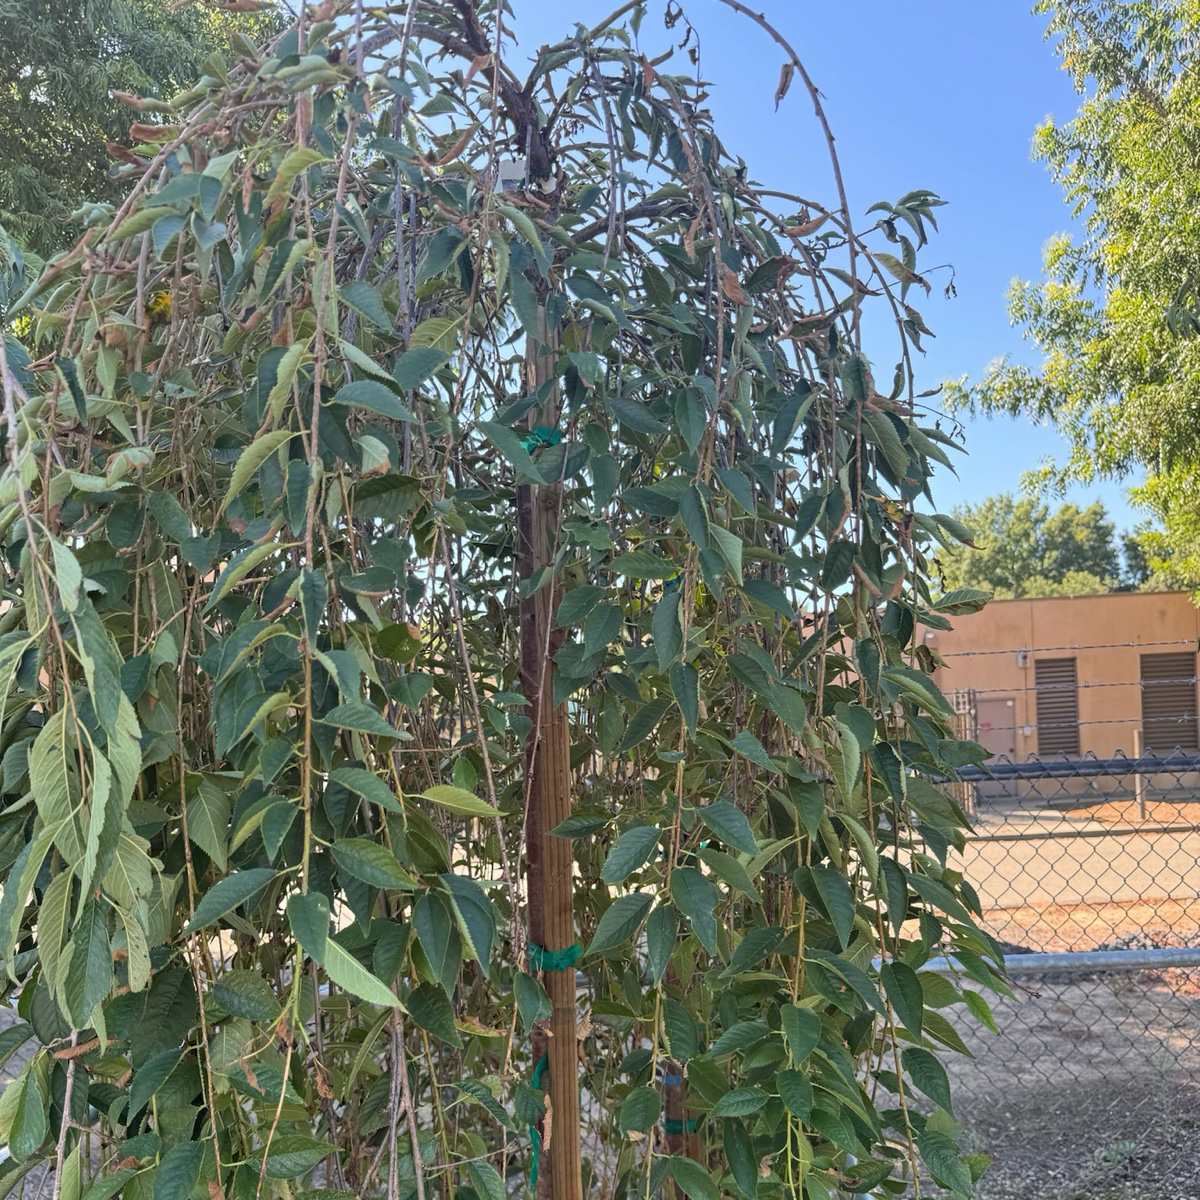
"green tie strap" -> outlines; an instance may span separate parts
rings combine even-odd
[[[544,972],[564,971],[574,966],[582,956],[581,946],[577,943],[563,949],[550,951],[531,942],[528,946],[529,963],[532,970]]]
[[[562,432],[556,429],[544,426],[538,426],[524,435],[521,440],[523,448],[528,452],[532,453],[535,449],[545,446],[554,446],[562,440]]]
[[[680,1119],[676,1118],[664,1118],[664,1131],[669,1135],[682,1135],[686,1133],[693,1133],[697,1131],[699,1123],[699,1118]]]

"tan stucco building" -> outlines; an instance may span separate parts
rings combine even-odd
[[[1145,748],[1163,756],[1176,748],[1200,753],[1200,727],[1197,720],[1197,651],[1200,634],[1200,613],[1188,593],[1131,593],[994,601],[979,613],[955,618],[953,631],[923,631],[924,640],[946,661],[935,677],[943,691],[964,714],[967,736],[974,724],[976,738],[995,753],[1022,760],[1029,755],[1078,757],[1090,752],[1104,759],[1120,752],[1130,756]]]

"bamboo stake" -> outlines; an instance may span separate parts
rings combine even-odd
[[[570,748],[566,704],[553,704],[554,656],[563,640],[552,628],[557,594],[552,584],[521,601],[521,658],[523,691],[531,701],[533,723],[526,749],[526,786],[525,841],[527,870],[529,942],[552,955],[575,945],[573,906],[573,854],[571,840],[545,836],[571,813]],[[549,1175],[551,1200],[582,1200],[575,968],[570,966],[541,973],[552,1008],[547,1041],[549,1120],[543,1143],[538,1193],[544,1195],[541,1182]],[[561,487],[552,484],[545,486],[521,485],[518,489],[518,575],[525,582],[552,563],[561,525]],[[530,394],[554,377],[554,356],[539,357],[542,347],[556,345],[557,331],[547,331],[544,306],[538,310],[543,344],[528,340],[525,356],[525,384]],[[559,416],[556,390],[532,423],[555,427]]]

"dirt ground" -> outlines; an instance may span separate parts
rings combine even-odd
[[[959,1121],[966,1127],[965,1150],[995,1156],[978,1192],[980,1200],[1200,1200],[1200,971],[1174,971],[1135,977],[1103,975],[1088,979],[1024,980],[1017,1003],[999,999],[993,1006],[1001,1033],[995,1036],[964,1018],[958,1026],[976,1058],[947,1061]]]

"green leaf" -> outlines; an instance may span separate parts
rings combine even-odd
[[[340,869],[363,882],[375,887],[406,890],[413,890],[417,883],[399,864],[391,852],[384,846],[364,838],[346,838],[334,842],[331,848],[332,854]]]
[[[665,580],[676,574],[678,566],[646,550],[632,550],[615,557],[608,563],[608,569],[615,574],[634,578],[658,580]]]
[[[536,1021],[548,1018],[551,1014],[551,1003],[543,985],[530,974],[518,971],[514,976],[514,994],[523,1025],[527,1033],[531,1031]]]
[[[831,921],[843,949],[848,946],[855,919],[856,907],[854,896],[849,884],[842,874],[834,869],[823,865],[815,865],[808,868],[802,868],[797,872],[806,871],[814,886],[822,907]]]
[[[382,778],[363,768],[343,766],[331,771],[330,780],[348,789],[371,803],[379,806],[390,812],[401,814],[403,810],[391,788]]]
[[[550,264],[538,234],[536,227],[527,214],[510,204],[497,202],[494,206],[496,210],[510,221],[516,230],[527,242],[541,271],[545,274]]]
[[[779,770],[771,761],[760,741],[749,730],[743,730],[734,737],[730,743],[731,747],[737,752],[755,764],[775,773]]]
[[[808,1121],[811,1114],[813,1103],[813,1091],[811,1083],[803,1072],[793,1069],[778,1071],[776,1078],[776,1087],[779,1095],[789,1113],[803,1121]]]
[[[692,1200],[719,1200],[719,1192],[711,1177],[702,1165],[689,1158],[680,1156],[673,1156],[667,1159],[669,1173],[681,1190]]]
[[[636,747],[648,738],[665,715],[670,705],[670,699],[660,696],[643,705],[635,712],[617,749],[618,754],[624,753]]]
[[[780,1008],[781,1026],[788,1050],[794,1063],[800,1063],[806,1060],[820,1041],[821,1033],[821,1024],[819,1016],[810,1008],[787,1003]]]
[[[355,310],[383,332],[391,332],[392,322],[384,305],[378,289],[366,281],[353,280],[339,286],[338,291],[343,302]]]
[[[624,619],[621,608],[614,604],[605,604],[595,608],[586,618],[583,629],[583,644],[584,654],[588,656],[601,652],[620,634]]]
[[[77,1028],[86,1028],[93,1011],[107,996],[113,984],[112,957],[107,922],[107,911],[96,899],[89,899],[84,906],[82,915],[71,939],[72,950],[66,975],[63,981],[63,997],[73,1025]]]
[[[677,920],[674,910],[665,906],[660,906],[651,913],[646,925],[647,947],[647,966],[656,985],[663,978],[669,958],[675,947],[677,940]]]
[[[29,1158],[40,1148],[48,1133],[48,1126],[43,1095],[38,1071],[31,1065],[12,1086],[18,1087],[16,1106],[9,1135],[9,1147],[14,1157],[19,1160]]]
[[[163,1156],[154,1173],[153,1200],[186,1200],[198,1181],[205,1147],[201,1142],[184,1142],[171,1147]]]
[[[924,998],[922,987],[916,972],[904,963],[895,961],[883,965],[880,970],[880,979],[884,992],[903,1026],[917,1039],[921,1038],[923,1026]]]
[[[953,1115],[953,1111],[949,1081],[945,1068],[935,1055],[929,1051],[919,1047],[908,1047],[903,1050],[901,1057],[904,1068],[917,1088],[947,1112]]]
[[[189,838],[210,856],[222,871],[227,870],[227,857],[230,831],[229,827],[231,808],[229,799],[225,792],[212,781],[206,778],[201,778],[193,794],[189,796],[187,807],[187,825]]]
[[[693,867],[681,867],[672,872],[670,885],[671,897],[679,911],[689,920],[700,942],[711,955],[717,955],[715,909],[718,898],[718,891],[714,884]]]
[[[695,668],[689,664],[674,662],[670,668],[670,683],[675,700],[690,735],[695,737],[699,714],[699,676]]]
[[[611,823],[612,816],[605,813],[578,812],[564,820],[548,832],[549,836],[571,839],[583,838],[601,830]]]
[[[344,384],[332,397],[331,403],[366,410],[399,422],[412,422],[416,419],[410,408],[399,398],[391,387],[375,379],[361,379]]]
[[[748,819],[743,812],[728,800],[719,800],[698,809],[698,813],[703,821],[721,840],[734,849],[743,853],[754,855],[758,853],[759,847],[751,829]]]
[[[456,1029],[452,1005],[444,990],[437,984],[424,982],[408,996],[406,1007],[418,1025],[442,1042],[460,1049],[463,1044]]]
[[[448,785],[437,785],[428,789],[419,796],[453,812],[466,816],[485,817],[499,817],[501,812],[465,789]]]
[[[602,915],[587,951],[588,955],[604,952],[622,944],[632,938],[641,924],[654,899],[650,893],[636,892],[617,897]]]
[[[592,585],[580,585],[567,592],[560,603],[556,615],[556,627],[566,627],[578,624],[594,609],[607,594],[605,589]]]
[[[505,425],[489,421],[480,421],[479,426],[489,440],[516,470],[518,475],[539,484],[545,485],[547,481],[517,435]]]
[[[233,970],[225,973],[213,986],[213,997],[231,1015],[253,1021],[274,1022],[280,1014],[280,1004],[270,983],[257,972],[250,970]]]
[[[917,1137],[917,1144],[923,1160],[937,1183],[964,1197],[972,1195],[973,1185],[969,1167],[958,1155],[956,1147],[949,1137],[934,1130],[927,1129]]]
[[[333,939],[328,939],[325,947],[324,968],[331,981],[350,993],[370,1003],[390,1007],[398,1006],[398,1001],[389,988],[360,964]]]
[[[24,1022],[18,1022],[0,1030],[0,1066],[7,1062],[12,1055],[35,1034],[32,1026]]]
[[[700,1034],[696,1021],[684,1005],[675,1000],[668,998],[663,1001],[663,1022],[668,1048],[672,1057],[684,1061],[692,1059],[698,1055]],[[670,911],[665,908],[657,911]]]
[[[291,149],[282,160],[265,198],[265,205],[269,205],[277,198],[290,194],[296,178],[310,167],[329,160],[325,154],[312,147],[297,146]],[[164,1200],[156,1194],[155,1200]]]
[[[680,620],[680,605],[681,599],[678,591],[672,591],[663,596],[655,608],[652,620],[652,638],[659,671],[666,672],[674,659],[678,659],[682,649],[682,630]]]
[[[508,1192],[503,1178],[493,1165],[484,1161],[473,1161],[468,1164],[468,1173],[478,1200],[508,1200]]]
[[[743,543],[741,537],[717,524],[711,524],[709,531],[722,557],[725,561],[736,583],[740,586],[743,581]]]
[[[711,1117],[731,1117],[744,1116],[758,1111],[767,1104],[768,1094],[759,1087],[742,1087],[732,1089],[721,1096],[710,1112]]]
[[[291,1133],[281,1133],[272,1138],[266,1151],[263,1169],[264,1176],[273,1179],[290,1179],[305,1175],[326,1157],[336,1153],[335,1147],[305,1134]],[[259,1152],[252,1152],[251,1162],[255,1163],[259,1158]]]
[[[612,848],[600,872],[601,881],[610,885],[620,883],[646,863],[657,846],[661,832],[656,826],[637,826],[622,833]]]
[[[126,1112],[126,1124],[132,1124],[133,1120],[150,1101],[175,1070],[182,1058],[182,1051],[177,1048],[170,1048],[153,1054],[136,1070],[129,1093],[128,1106]],[[276,1002],[275,1009],[277,1015],[280,1008]]]
[[[304,951],[318,964],[324,963],[330,920],[330,908],[328,899],[320,893],[311,892],[289,896],[287,904],[287,912],[292,932]]]
[[[238,458],[218,514],[223,513],[231,501],[243,491],[266,461],[296,436],[295,432],[284,429],[267,432],[259,437],[244,449]]]
[[[725,1157],[737,1188],[745,1200],[754,1200],[757,1194],[758,1165],[751,1142],[741,1121],[726,1118],[724,1122],[724,1147]]]
[[[396,384],[401,390],[406,392],[414,390],[420,386],[449,360],[449,355],[442,351],[431,346],[422,346],[407,350],[398,358],[392,372],[392,376]]]
[[[770,1028],[762,1021],[752,1020],[738,1022],[722,1033],[707,1051],[707,1057],[715,1059],[723,1057],[744,1049],[754,1044],[770,1034]]]
[[[233,873],[219,880],[209,888],[202,897],[187,927],[190,932],[215,923],[229,912],[247,902],[275,878],[276,872],[270,868],[253,868]]]
[[[622,1133],[636,1132],[645,1133],[651,1130],[658,1120],[661,1110],[661,1101],[657,1091],[649,1086],[636,1087],[628,1093],[622,1102],[618,1111],[618,1127]]]
[[[478,881],[464,874],[444,873],[439,877],[449,893],[451,904],[468,957],[474,957],[480,962],[486,971],[497,927],[496,911],[485,890]]]
[[[729,979],[737,975],[754,969],[773,954],[784,941],[787,932],[782,926],[769,926],[750,930],[741,940],[731,956],[729,964],[721,974],[721,979]]]
[[[320,718],[322,723],[341,729],[355,730],[369,735],[397,740],[411,740],[411,735],[390,725],[377,709],[362,701],[350,701],[338,705]]]

